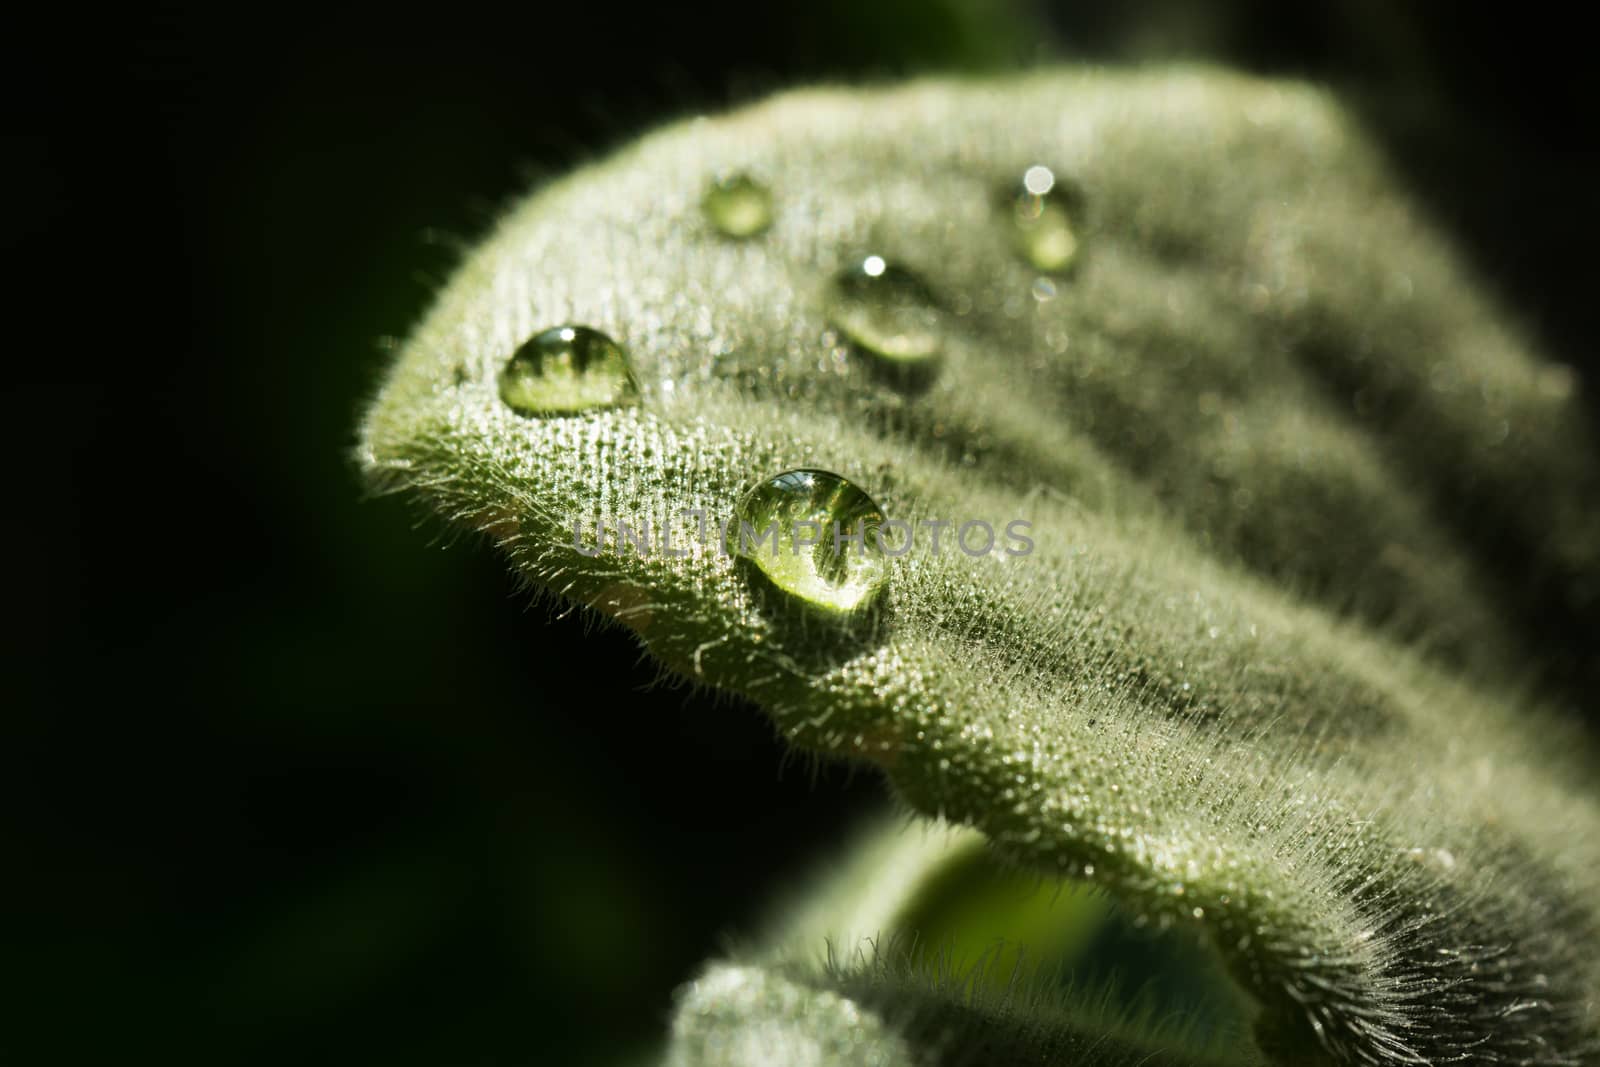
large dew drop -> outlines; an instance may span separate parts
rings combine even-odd
[[[931,363],[943,348],[939,306],[925,283],[915,274],[873,254],[834,277],[827,296],[827,312],[832,323],[859,349],[881,360],[906,367]]]
[[[637,400],[637,389],[623,349],[606,334],[585,326],[569,325],[544,330],[518,348],[499,375],[499,393],[503,402],[522,415],[568,415],[592,409],[632,403]]]
[[[1014,245],[1025,260],[1036,269],[1053,274],[1067,273],[1076,265],[1081,249],[1079,232],[1081,201],[1058,182],[1050,168],[1036,165],[1027,169],[1019,186],[1007,197],[1006,208]]]
[[[779,589],[809,607],[844,615],[866,606],[882,590],[887,578],[886,560],[879,539],[884,516],[876,503],[859,487],[839,475],[820,470],[801,469],[784,472],[760,483],[742,497],[728,531],[729,551],[753,565]]]
[[[741,239],[755,236],[766,230],[773,219],[773,202],[769,189],[746,174],[738,173],[721,178],[712,183],[702,201],[702,208],[707,218],[718,232],[728,237]]]

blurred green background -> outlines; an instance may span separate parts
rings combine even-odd
[[[5,389],[14,586],[8,674],[19,694],[4,744],[9,896],[0,1057],[11,1063],[359,1061],[458,1065],[608,1061],[646,1051],[661,1032],[672,989],[884,797],[875,777],[788,759],[752,707],[661,685],[628,637],[529,604],[482,545],[452,541],[397,500],[365,500],[348,455],[357,416],[385,361],[385,341],[406,334],[468,243],[537,178],[581,164],[662,119],[719,109],[796,81],[1010,68],[1058,58],[1134,61],[1196,56],[1334,83],[1369,121],[1419,195],[1548,348],[1592,377],[1596,148],[1588,41],[1554,5],[1402,11],[1374,0],[1309,8],[1272,3],[784,2],[628,7],[241,12],[150,7],[111,18],[70,10],[10,17],[1,69],[11,337]],[[1590,632],[1559,618],[1549,624],[1555,654],[1587,660]]]

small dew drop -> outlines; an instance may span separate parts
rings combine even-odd
[[[510,407],[522,415],[566,415],[592,409],[634,403],[638,392],[623,349],[605,333],[581,325],[566,325],[545,330],[518,347],[499,375],[499,396]]]
[[[1438,874],[1447,874],[1455,869],[1458,861],[1453,852],[1444,848],[1410,848],[1405,853],[1413,862]]]
[[[706,192],[702,201],[703,211],[714,228],[725,236],[737,239],[753,237],[765,231],[771,224],[773,217],[773,203],[771,193],[766,186],[743,172],[722,177],[713,182]]]
[[[834,277],[827,295],[827,311],[832,324],[860,350],[892,364],[907,366],[930,363],[941,351],[940,307],[928,287],[917,275],[874,254]]]
[[[1013,242],[1021,256],[1034,268],[1052,274],[1066,274],[1076,265],[1081,249],[1080,226],[1082,211],[1080,198],[1065,187],[1048,167],[1036,165],[1026,169],[1019,186],[1006,196],[1006,209]]]
[[[885,515],[871,497],[849,480],[824,470],[798,469],[781,473],[758,484],[741,498],[728,532],[729,551],[750,563],[776,587],[810,607],[837,614],[851,613],[869,604],[885,586],[888,566],[878,538]]]

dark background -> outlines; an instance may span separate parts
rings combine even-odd
[[[1192,55],[1329,82],[1343,89],[1431,209],[1548,349],[1592,377],[1592,296],[1599,273],[1591,39],[1550,4],[1394,11],[1377,1],[1308,8],[1265,1],[1222,3],[747,2],[742,4],[488,8],[211,14],[153,9],[111,20],[85,9],[10,20],[0,51],[7,358],[4,390],[12,604],[6,678],[17,695],[0,758],[8,866],[0,1056],[8,1062],[372,1062],[458,1065],[606,1061],[649,1054],[676,985],[883,796],[876,778],[789,760],[752,707],[660,686],[627,637],[528,605],[491,552],[468,540],[451,546],[399,501],[365,499],[348,454],[358,414],[384,362],[383,339],[405,335],[468,242],[537,177],[581,164],[659,120],[727,106],[804,79],[875,79],[928,69],[1001,69],[1054,57],[1130,60]]]

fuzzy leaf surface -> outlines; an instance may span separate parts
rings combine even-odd
[[[879,765],[910,807],[977,828],[1006,857],[1051,875],[1093,880],[1155,922],[1201,924],[1260,1009],[1255,1036],[1264,1053],[1287,1063],[1591,1062],[1600,1044],[1600,820],[1590,739],[1542,701],[1541,624],[1594,634],[1600,583],[1600,469],[1570,371],[1543,360],[1476,283],[1338,107],[1318,91],[1198,69],[1144,73],[1069,72],[791,93],[725,117],[678,124],[534,193],[467,259],[398,358],[362,427],[361,460],[375,486],[414,493],[433,512],[492,537],[531,586],[620,620],[671,671],[755,699],[796,746]],[[803,611],[705,538],[686,555],[579,552],[572,523],[666,521],[695,510],[717,525],[752,484],[793,467],[837,471],[901,521],[1031,521],[1032,554],[968,556],[946,540],[890,560],[886,592],[872,609],[841,620]],[[828,281],[869,253],[916,272],[942,307],[937,372],[913,389],[850,344],[830,323]],[[495,379],[513,350],[537,332],[568,322],[602,329],[629,351],[640,402],[566,417],[525,417],[501,404]],[[889,1021],[849,1023],[862,997],[760,970],[753,983],[698,987],[685,1011],[716,1011],[702,997],[745,990],[751,1024],[812,1028],[825,1060],[860,1037],[864,1063],[926,1060]],[[1047,165],[1081,197],[1081,258],[1072,274],[1041,280],[1008,239],[1004,196],[1033,164]],[[746,173],[772,190],[774,223],[751,241],[722,238],[701,214],[707,183],[726,173]]]

